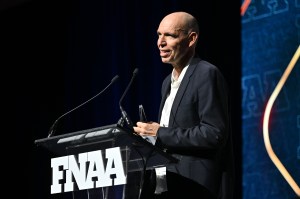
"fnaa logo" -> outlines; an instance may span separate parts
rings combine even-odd
[[[113,148],[109,148],[105,150],[105,162],[103,158],[102,151],[100,150],[78,154],[78,158],[74,155],[64,156],[51,159],[52,177],[51,194],[74,191],[75,188],[80,190],[111,186],[117,185],[126,184],[126,178],[123,166],[120,148],[118,146]]]

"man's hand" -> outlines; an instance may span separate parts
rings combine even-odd
[[[141,122],[137,122],[136,125],[136,127],[133,127],[135,132],[140,135],[143,136],[157,136],[157,132],[160,127],[160,125],[158,123],[154,122],[146,122],[148,123]]]

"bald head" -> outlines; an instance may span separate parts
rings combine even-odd
[[[170,14],[169,14],[163,18],[160,25],[164,25],[162,24],[168,25],[168,26],[178,30],[182,30],[188,33],[192,31],[197,33],[198,35],[199,33],[199,29],[198,22],[195,17],[188,13],[184,12],[174,12]]]
[[[158,36],[157,45],[160,51],[160,55],[164,63],[168,63],[172,64],[174,68],[178,69],[178,75],[180,72],[194,55],[198,39],[198,35],[199,29],[197,21],[193,16],[188,13],[184,12],[175,12],[170,14],[169,14],[163,18],[158,27],[157,32]]]

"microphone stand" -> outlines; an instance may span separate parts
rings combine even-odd
[[[119,77],[117,74],[111,81],[104,89],[94,96],[88,100],[84,102],[76,107],[65,113],[56,119],[52,126],[51,127],[48,134],[48,138],[52,136],[55,132],[56,131],[57,123],[60,119],[66,115],[67,115],[77,109],[89,102],[101,94],[115,82]]]
[[[136,68],[133,73],[133,75],[123,94],[119,102],[119,105],[122,115],[118,122],[118,126],[119,125],[122,127],[124,127],[125,122],[126,123],[128,128],[132,131],[133,129],[133,124],[131,120],[124,109],[123,109],[122,105],[122,101],[125,96],[127,93],[134,79],[138,72],[138,68]]]

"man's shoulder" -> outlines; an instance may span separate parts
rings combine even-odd
[[[193,68],[198,71],[200,70],[201,71],[219,71],[219,68],[218,70],[217,66],[210,62],[202,59],[200,58],[194,58],[191,64],[192,67],[190,68]]]

